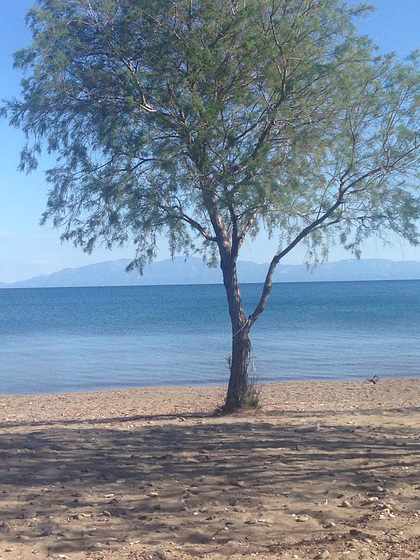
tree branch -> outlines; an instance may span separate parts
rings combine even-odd
[[[207,241],[216,242],[217,240],[216,236],[211,236],[201,224],[200,224],[195,220],[188,216],[184,214],[182,210],[181,209],[181,214],[180,218],[184,221],[190,225],[200,233]]]
[[[285,249],[274,256],[269,267],[260,300],[255,310],[248,318],[249,324],[252,325],[257,320],[264,310],[268,300],[271,291],[274,272],[277,265],[282,258],[286,255],[303,239],[329,218],[343,202],[344,192],[340,191],[339,195],[335,203],[319,218],[303,229]]]

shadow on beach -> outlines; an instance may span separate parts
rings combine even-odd
[[[310,420],[321,420],[321,429],[310,433],[295,431],[306,415],[300,411],[262,415],[239,415],[227,418],[197,414],[162,414],[93,420],[3,423],[0,438],[1,459],[0,530],[2,547],[16,552],[23,545],[54,554],[88,553],[99,550],[135,549],[139,546],[175,546],[191,555],[216,554],[229,555],[257,551],[276,554],[281,547],[293,547],[304,536],[296,531],[298,516],[307,515],[304,539],[322,542],[334,535],[344,540],[350,528],[361,524],[374,540],[379,512],[368,498],[374,495],[379,503],[391,500],[401,519],[419,509],[419,471],[420,445],[417,425],[394,420],[419,415],[419,408],[387,410],[388,417],[369,423],[378,410],[363,410],[355,420],[346,421],[346,411],[311,412]],[[335,528],[326,531],[324,524],[334,518]],[[395,524],[396,514],[388,522]]]

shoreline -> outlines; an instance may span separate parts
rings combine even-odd
[[[64,391],[48,393],[0,393],[0,399],[19,398],[26,399],[47,399],[57,397],[73,397],[77,400],[85,395],[90,395],[105,396],[108,394],[126,395],[130,393],[151,393],[166,391],[173,393],[184,393],[187,395],[194,391],[206,393],[212,393],[219,391],[222,395],[227,389],[227,380],[225,384],[217,384],[219,383],[192,385],[194,384],[178,385],[156,385],[121,387],[100,389],[86,389],[74,391]],[[405,385],[410,383],[414,386],[420,386],[420,375],[417,377],[404,376],[386,377],[380,377],[376,383],[372,383],[369,378],[357,379],[359,380],[335,379],[297,379],[280,381],[258,382],[257,386],[261,388],[262,392],[270,394],[272,389],[276,390],[282,388],[289,389],[303,387],[308,388],[312,386],[317,389],[324,387],[329,389],[346,385],[354,388],[363,386],[372,387],[378,389],[385,384],[392,384],[399,383]]]
[[[192,560],[197,558],[242,560],[257,556],[267,560],[331,558],[342,560],[377,560],[391,556],[396,560],[417,560],[420,556],[420,478],[419,471],[420,379],[396,378],[377,382],[303,381],[272,383],[262,386],[262,408],[225,416],[214,416],[214,410],[223,400],[225,387],[159,387],[41,395],[0,395],[0,558],[4,560]]]
[[[88,391],[73,393],[32,394],[16,395],[0,394],[0,423],[16,422],[39,423],[54,421],[74,421],[114,419],[118,418],[187,415],[211,415],[223,404],[226,392],[226,386],[219,386],[159,387],[145,387]],[[261,408],[257,411],[251,409],[238,414],[309,413],[319,411],[358,411],[391,408],[411,408],[420,406],[420,378],[394,378],[381,380],[375,385],[367,381],[289,381],[261,384]]]
[[[169,390],[180,391],[184,389],[189,391],[207,389],[211,390],[227,388],[227,379],[225,384],[219,383],[202,384],[196,385],[192,384],[170,385],[158,385],[132,386],[97,389],[85,389],[70,391],[63,391],[48,393],[0,393],[0,397],[41,397],[64,396],[97,393],[124,392],[147,390]],[[279,386],[303,384],[370,384],[370,379],[364,377],[359,379],[321,379],[314,376],[313,378],[279,380],[275,381],[259,382],[256,384],[261,387]],[[414,377],[406,376],[402,376],[380,377],[378,384],[397,380],[406,381],[420,381],[420,372],[419,375]]]
[[[63,393],[39,394],[0,394],[0,421],[26,421],[47,422],[55,418],[64,420],[125,417],[139,415],[143,416],[189,414],[212,414],[223,403],[227,388],[224,384],[215,386],[164,386],[110,389]],[[397,378],[379,380],[375,385],[368,381],[289,381],[260,384],[261,400],[260,413],[265,414],[278,411],[287,412],[294,411],[298,412],[334,409],[341,410],[358,410],[388,407],[405,408],[420,406],[420,378]],[[4,417],[5,410],[9,410],[9,414]],[[256,412],[251,409],[245,412],[251,413]]]

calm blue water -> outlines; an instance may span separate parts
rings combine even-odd
[[[230,328],[223,286],[218,285],[179,286],[76,288],[0,290],[0,393],[37,393],[75,391],[134,386],[224,384],[228,377],[227,359],[230,353]],[[420,377],[420,281],[391,281],[387,282],[367,282],[276,284],[266,310],[253,329],[253,348],[258,375],[262,382],[296,379],[323,379],[358,380],[377,374],[382,378],[400,376]],[[251,312],[260,294],[261,285],[250,284],[242,286],[247,312]]]

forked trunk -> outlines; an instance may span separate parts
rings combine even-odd
[[[253,313],[246,317],[243,307],[237,276],[236,259],[225,253],[221,260],[221,266],[223,274],[223,279],[228,301],[232,327],[232,354],[230,360],[230,375],[228,389],[223,411],[229,413],[244,407],[249,399],[250,406],[257,406],[258,395],[252,393],[249,377],[249,370],[251,343],[249,335],[251,327],[263,312],[265,308],[272,289],[272,283],[274,271],[282,255],[281,253],[275,256],[270,265],[259,302]]]
[[[225,404],[223,408],[223,412],[232,412],[243,407],[245,405],[249,387],[249,380],[248,373],[251,344],[249,336],[250,324],[245,315],[242,303],[242,299],[238,283],[236,268],[236,263],[234,259],[225,259],[221,264],[223,275],[223,279],[228,301],[232,327],[232,352],[230,360],[230,375],[228,389]]]

